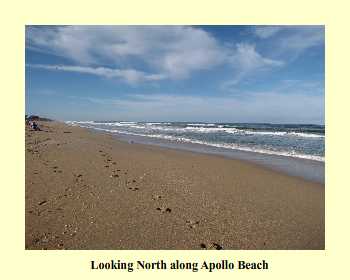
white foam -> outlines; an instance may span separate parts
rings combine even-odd
[[[229,149],[251,152],[281,156],[293,157],[312,160],[324,162],[326,158],[319,156],[302,154],[294,151],[287,152],[281,151],[276,151],[258,148],[248,147],[240,145],[234,144],[217,143],[213,143],[197,140],[192,139],[184,137],[177,137],[169,135],[157,134],[149,135],[141,133],[128,132],[116,130],[111,130],[99,128],[95,129],[105,131],[107,132],[125,134],[130,135],[141,136],[145,137],[163,139],[168,140],[176,142],[196,144],[200,144],[203,145]]]
[[[235,128],[226,128],[221,125],[218,127],[208,127],[211,124],[206,124],[208,126],[198,127],[192,126],[188,126],[183,128],[179,127],[171,127],[167,126],[162,128],[162,123],[147,123],[147,127],[153,128],[154,130],[174,132],[183,132],[206,133],[215,133],[219,132],[240,135],[254,135],[277,136],[290,136],[294,137],[317,138],[324,138],[324,135],[315,134],[307,133],[288,132],[280,131],[257,131],[247,130]],[[138,129],[146,128],[146,126],[134,125],[117,125],[120,126],[128,126],[131,128],[140,128]],[[153,124],[157,124],[157,125],[153,127]]]
[[[278,131],[257,131],[245,130],[241,130],[244,134],[253,135],[258,135],[277,136],[292,136],[296,137],[315,138],[324,138],[325,136],[323,135],[307,133],[290,132]]]
[[[163,135],[146,135],[144,134],[139,136],[144,136],[154,138],[158,138],[170,140],[178,142],[190,143],[194,144],[198,144],[217,147],[220,148],[224,148],[250,152],[275,155],[282,156],[294,157],[313,160],[318,161],[324,162],[325,161],[324,157],[311,155],[301,154],[294,151],[291,152],[275,151],[265,149],[248,147],[243,146],[235,144],[216,143],[212,143],[198,140],[188,139],[190,138],[180,137],[178,138],[173,136]]]
[[[199,126],[206,127],[215,126],[215,124],[209,123],[189,123],[186,125],[191,126]]]
[[[312,138],[325,138],[325,135],[314,134],[310,133],[304,133],[292,132],[288,134],[301,137]]]
[[[165,135],[160,133],[154,134],[148,134],[136,132],[126,131],[115,129],[110,129],[95,127],[96,123],[89,121],[83,122],[67,121],[66,123],[70,125],[78,125],[82,127],[95,129],[100,131],[104,131],[110,133],[116,133],[139,136],[162,139],[178,142],[187,143],[206,145],[220,148],[224,148],[258,153],[292,157],[307,159],[324,162],[325,158],[321,156],[309,155],[303,154],[293,151],[277,151],[253,147],[249,147],[231,143],[215,143],[192,139],[184,137],[180,137],[169,135]],[[180,131],[184,132],[186,131],[206,133],[217,132],[238,133],[272,135],[288,135],[300,137],[323,137],[319,135],[310,136],[310,134],[300,133],[274,132],[265,132],[261,131],[255,132],[256,131],[249,132],[233,128],[225,128],[191,127],[182,128],[166,127],[158,127],[154,130],[165,131]],[[129,122],[128,127],[144,129],[146,128],[146,126],[136,125],[131,125]],[[111,126],[124,127],[123,123],[111,123]]]
[[[181,128],[177,127],[155,127],[152,129],[161,131],[180,132],[186,132],[203,133],[207,133],[224,132],[234,134],[241,132],[238,129],[234,128],[225,128],[205,127],[191,127],[188,126],[186,127]]]
[[[64,123],[71,124],[93,124],[96,122],[92,121],[67,121]]]
[[[218,127],[210,127],[216,124],[211,124],[191,123],[186,125],[189,125],[185,127],[181,127],[161,126],[164,125],[170,124],[172,123],[151,122],[143,124],[144,123],[130,122],[116,122],[102,123],[91,121],[67,121],[66,123],[71,125],[80,124],[100,125],[121,127],[141,129],[150,129],[162,131],[177,132],[209,133],[214,133],[218,132],[239,135],[252,135],[275,136],[300,137],[303,138],[325,138],[324,135],[317,134],[296,132],[274,131],[261,131],[249,130],[236,128],[230,127],[232,128],[223,127],[223,125],[219,125]]]
[[[172,123],[162,122],[149,122],[145,124],[149,126],[158,125],[169,125]]]
[[[136,124],[135,122],[112,122],[108,123],[94,123],[95,125],[99,125],[114,126],[126,126],[124,127],[130,126]]]

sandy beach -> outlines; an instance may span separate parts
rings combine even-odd
[[[38,122],[43,131],[32,131],[26,127],[25,204],[25,249],[189,249],[193,250],[218,249],[325,249],[325,208],[324,185],[285,175],[247,162],[216,156],[169,149],[120,141],[111,135],[92,132],[86,129],[70,126],[57,122]]]

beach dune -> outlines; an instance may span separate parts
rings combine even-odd
[[[225,249],[325,249],[325,231],[324,218],[325,214],[324,185],[293,177],[246,162],[222,157],[125,142],[111,135],[93,132],[83,128],[70,126],[57,122],[38,122],[43,131],[32,131],[26,127],[25,160],[25,249]]]

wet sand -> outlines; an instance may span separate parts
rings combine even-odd
[[[125,142],[117,140],[111,135],[95,133],[83,128],[69,126],[56,122],[38,122],[43,131],[32,131],[26,127],[25,224],[25,249],[213,249],[324,249],[325,236],[324,231],[324,185],[285,175],[243,161],[208,155]]]

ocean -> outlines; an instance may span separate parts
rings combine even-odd
[[[213,123],[191,122],[137,122],[115,121],[66,121],[70,125],[75,125],[99,131],[115,134],[124,139],[142,143],[153,144],[178,148],[183,148],[196,151],[227,155],[250,160],[287,171],[293,175],[300,175],[305,178],[323,182],[324,178],[325,144],[325,126],[313,124],[280,124],[258,123]]]

